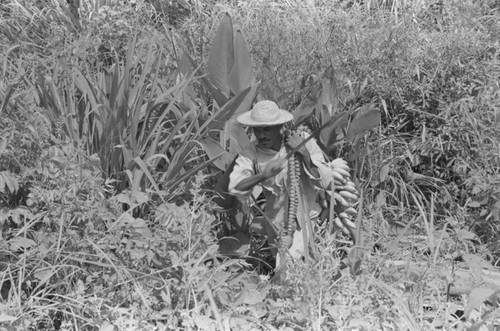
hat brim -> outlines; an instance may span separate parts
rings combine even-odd
[[[256,121],[251,118],[251,110],[241,114],[237,117],[237,121],[241,124],[248,126],[255,127],[263,127],[279,125],[286,123],[293,120],[293,115],[289,112],[283,109],[279,109],[280,115],[276,120],[263,122]]]

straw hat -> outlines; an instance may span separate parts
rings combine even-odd
[[[273,126],[283,124],[292,120],[294,116],[289,112],[279,108],[277,104],[273,102],[268,100],[257,102],[251,110],[241,114],[237,117],[237,121],[242,124],[248,126],[256,127]]]

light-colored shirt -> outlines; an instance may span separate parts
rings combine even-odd
[[[272,160],[286,157],[287,151],[283,143],[281,149],[277,151],[270,149],[264,149],[258,146],[256,141],[252,141],[240,154],[237,159],[229,180],[229,192],[238,196],[245,203],[249,203],[249,198],[252,190],[246,191],[240,191],[236,189],[237,184],[244,179],[261,172],[264,166]],[[282,221],[287,216],[287,209],[289,198],[287,193],[288,163],[285,168],[275,176],[266,180],[259,184],[262,188],[266,203],[264,210],[264,217],[274,223]],[[308,217],[317,215],[321,209],[316,201],[316,192],[314,187],[321,187],[321,178],[317,178],[303,167],[304,169],[301,174],[299,192],[299,198],[303,207],[303,212],[298,214],[297,217]],[[304,144],[309,152],[312,163],[319,169],[321,174],[326,163],[321,150],[313,138]],[[303,138],[309,137],[306,133],[300,133]]]

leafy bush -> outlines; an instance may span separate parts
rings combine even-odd
[[[175,322],[175,315],[184,305],[191,306],[186,294],[191,292],[190,277],[199,277],[189,273],[191,261],[202,258],[214,237],[209,233],[213,220],[202,207],[203,199],[196,191],[192,193],[199,200],[193,204],[191,209],[168,204],[158,208],[148,220],[133,217],[130,210],[122,213],[121,203],[125,201],[134,206],[151,203],[151,196],[130,191],[106,198],[111,192],[99,177],[98,160],[90,160],[80,164],[74,154],[74,149],[71,145],[60,148],[54,147],[49,149],[32,173],[31,191],[26,206],[2,210],[1,221],[4,239],[1,244],[3,277],[2,296],[17,303],[4,313],[10,316],[20,315],[16,326],[54,329],[72,325],[100,326],[104,317],[116,319],[118,324],[127,322],[120,319],[120,313],[131,314],[140,313],[142,317]]]

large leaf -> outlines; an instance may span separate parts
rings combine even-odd
[[[227,119],[224,124],[224,129],[221,133],[221,145],[225,150],[227,147],[227,142],[229,139],[230,154],[234,155],[238,153],[245,147],[250,143],[249,139],[242,125],[241,125],[236,121],[236,117],[240,114],[249,110],[257,94],[257,85],[252,85],[248,93],[237,107],[233,114],[231,118]]]
[[[244,112],[249,111],[254,101],[258,91],[258,85],[256,84],[252,84],[254,85],[251,85],[248,92],[237,106],[236,109],[232,115],[234,117]],[[246,89],[245,89],[236,96],[237,97],[244,93]]]
[[[380,124],[381,119],[381,115],[378,109],[375,108],[375,104],[371,103],[361,107],[355,112],[353,116],[353,120],[350,124],[347,133],[346,137],[349,141],[353,141],[356,136],[365,133],[369,130],[376,127]]]
[[[214,130],[219,130],[223,129],[226,121],[233,116],[240,107],[245,101],[250,102],[247,96],[252,97],[249,93],[254,90],[250,86],[228,102],[218,111],[203,124],[197,134],[197,136],[201,136],[203,137],[207,135],[209,131]]]
[[[177,72],[176,81],[178,83],[182,81],[185,77],[192,76],[194,69],[188,56],[184,51],[178,64],[178,68]],[[191,107],[194,105],[193,99],[195,98],[196,94],[193,87],[193,82],[191,79],[188,86],[186,86],[185,90],[182,95],[182,101],[186,106]]]
[[[249,145],[250,141],[249,137],[244,129],[243,125],[237,122],[236,118],[231,118],[233,119],[228,120],[225,125],[224,136],[229,138],[229,150],[231,155],[235,155],[241,152],[245,147]]]
[[[230,92],[229,83],[229,75],[234,62],[233,33],[233,28],[230,16],[226,13],[222,18],[208,57],[207,66],[209,78],[213,85],[226,96],[229,96]]]
[[[215,100],[217,104],[221,107],[229,100],[229,96],[224,95],[206,76],[203,71],[202,71],[198,69],[197,72],[199,72],[199,77],[204,87],[209,91],[211,95]],[[194,68],[197,68],[197,65],[193,58],[184,50],[184,54]]]
[[[299,125],[313,114],[314,108],[312,107],[305,106],[305,101],[304,99],[292,112],[292,113],[294,117],[294,121],[296,125]]]
[[[338,113],[333,115],[328,119],[332,122],[328,125],[323,129],[322,129],[319,135],[320,141],[327,150],[330,149],[331,145],[336,142],[342,128],[346,126],[348,122],[349,116],[349,112]],[[325,106],[322,112],[325,119],[327,117],[328,111]],[[319,123],[323,125],[328,122],[325,120],[324,122]],[[339,133],[336,132],[339,131]]]
[[[202,145],[205,152],[206,152],[210,159],[215,159],[214,163],[219,169],[224,171],[231,162],[233,157],[227,152],[216,142],[209,137],[205,137],[200,140],[200,144]]]
[[[337,87],[337,83],[334,71],[332,67],[330,67],[325,70],[324,77],[321,82],[321,89],[320,94],[318,100],[318,108],[325,106],[328,111],[329,115],[332,116],[338,112],[338,107],[339,97]]]
[[[325,78],[322,82],[320,95],[318,101],[318,108],[327,108],[329,116],[333,115],[332,97],[330,81],[329,80]]]
[[[236,95],[245,89],[250,86],[253,77],[252,70],[252,66],[250,54],[247,47],[245,40],[241,32],[238,30],[234,38],[234,63],[231,70],[229,78],[229,86],[231,91]]]
[[[188,55],[184,50],[180,59],[178,62],[176,78],[177,82],[181,80],[185,77],[191,74],[194,70],[195,69]]]

